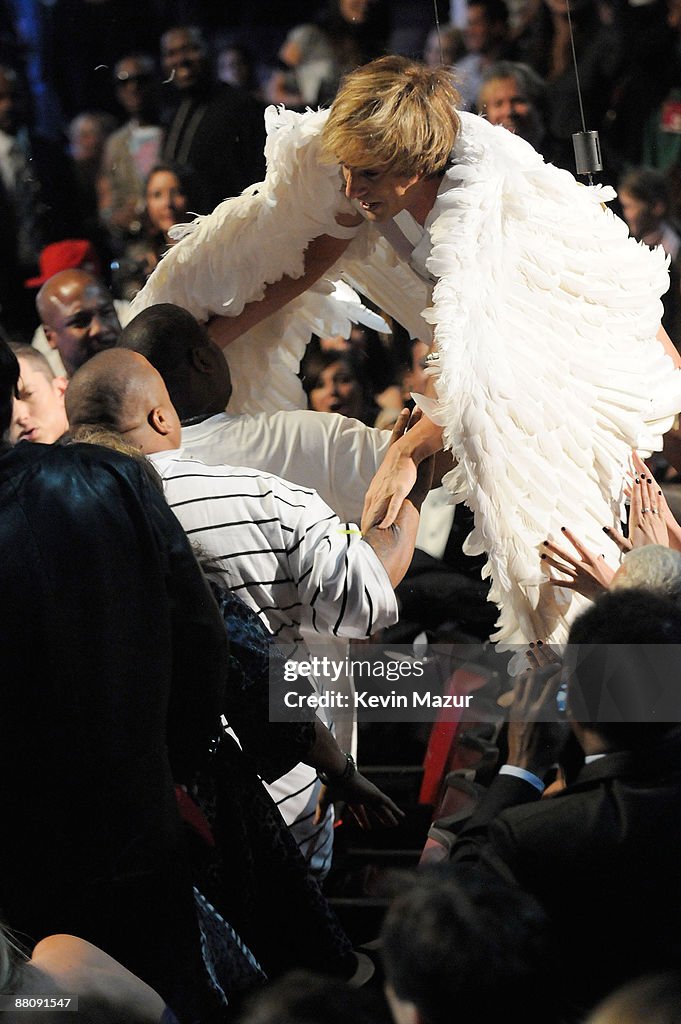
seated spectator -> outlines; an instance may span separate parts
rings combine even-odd
[[[131,54],[121,58],[114,67],[114,79],[117,99],[126,114],[126,122],[107,137],[101,162],[99,188],[99,216],[109,233],[112,252],[119,255],[127,238],[140,230],[146,179],[159,158],[162,136],[159,113],[158,76],[153,58],[145,54]]]
[[[479,878],[465,871],[423,870],[392,901],[381,930],[381,953],[386,979],[386,995],[396,1024],[449,1024],[454,1019],[468,1017],[489,1023],[507,1018],[546,1024],[559,1021],[553,1010],[557,972],[547,948],[548,923],[541,906],[532,896],[503,879]]]
[[[349,353],[344,353],[337,350],[308,352],[302,360],[300,371],[304,389],[307,396],[309,409],[317,412],[336,413],[359,420],[368,425],[374,425],[378,412],[378,408],[372,397],[367,391],[364,381],[360,378],[353,359]]]
[[[546,775],[559,757],[567,735],[556,699],[563,679],[555,665],[518,679],[508,727],[508,758],[453,844],[452,861],[509,878],[540,901],[549,918],[552,937],[565,975],[570,978],[572,1011],[583,1012],[617,985],[647,970],[678,966],[681,953],[678,919],[681,908],[681,884],[676,867],[681,851],[681,822],[675,810],[681,797],[681,740],[678,682],[681,677],[681,611],[678,605],[647,592],[632,589],[602,596],[573,622],[566,654],[567,704],[570,726],[585,755],[585,766],[557,798],[540,800]],[[649,925],[654,907],[655,927]]]
[[[76,936],[60,934],[45,937],[34,946],[30,957],[24,954],[0,923],[0,992],[21,1000],[44,996],[58,1001],[78,1001],[77,1013],[87,1020],[95,1020],[100,1024],[119,1024],[123,1018],[129,1024],[177,1024],[175,1016],[156,992],[101,949]],[[4,1024],[59,1024],[65,1011],[63,1005],[51,1010],[42,1008],[33,1010],[24,1006],[14,1009],[9,1005],[4,1005]]]
[[[36,305],[49,347],[58,351],[66,372],[69,377],[88,359],[97,352],[115,345],[120,334],[121,327],[111,294],[101,281],[82,270],[63,270],[51,277],[41,288],[36,298]]]
[[[128,243],[122,257],[112,263],[112,289],[118,298],[131,301],[144,284],[162,256],[173,242],[168,232],[175,224],[186,222],[191,204],[189,197],[191,175],[180,166],[157,164],[151,171],[145,184],[144,197],[144,208],[141,215],[141,231],[139,237]]]
[[[55,376],[46,358],[31,345],[11,345],[12,349],[19,363],[20,375],[14,400],[8,438],[12,445],[22,440],[50,444],[58,440],[68,429],[64,400],[67,382],[64,376]]]
[[[662,298],[663,304],[662,324],[676,346],[681,348],[681,229],[670,218],[670,195],[666,179],[660,171],[640,167],[629,170],[620,180],[618,187],[618,196],[626,222],[633,237],[651,247],[660,245],[670,258],[670,287]]]
[[[523,138],[540,152],[545,133],[544,116],[544,82],[528,65],[510,61],[498,61],[485,71],[477,98],[477,112],[492,124],[499,124]]]
[[[105,269],[94,246],[86,239],[66,239],[46,247],[42,252],[40,258],[40,275],[25,281],[25,287],[33,289],[38,289],[59,272],[72,269],[81,270],[98,279],[105,281],[104,274]],[[57,347],[53,349],[47,340],[42,324],[38,324],[30,343],[47,358],[55,376],[66,376],[66,371]],[[119,319],[122,323],[127,317],[128,303],[114,298],[114,306]],[[36,307],[37,294],[33,301]]]

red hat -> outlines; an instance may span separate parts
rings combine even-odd
[[[28,288],[36,288],[41,286],[51,277],[58,272],[69,269],[84,269],[97,275],[101,272],[101,263],[96,251],[90,241],[86,239],[67,239],[46,246],[41,252],[39,258],[40,275],[26,280],[23,285]]]

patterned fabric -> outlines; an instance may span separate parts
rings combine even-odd
[[[209,770],[196,779],[191,793],[209,824],[216,842],[214,848],[193,839],[194,883],[205,900],[249,948],[269,978],[299,966],[342,977],[351,977],[357,963],[350,942],[312,875],[280,813],[257,775],[260,766],[280,770],[308,751],[312,741],[311,723],[268,723],[269,660],[281,659],[273,640],[256,615],[239,597],[214,582],[210,583],[220,607],[230,639],[231,666],[226,703],[227,716],[242,728],[244,750],[225,732],[213,754]],[[227,935],[224,954],[213,951],[213,940],[207,938],[204,953],[228,999],[231,985],[258,983],[257,974],[249,971],[231,937]],[[209,912],[207,926],[211,936],[219,935],[223,925],[211,926]]]
[[[230,995],[249,989],[255,985],[266,981],[267,977],[257,960],[233,928],[195,886],[194,896],[201,935],[202,955],[213,986],[227,1006]]]

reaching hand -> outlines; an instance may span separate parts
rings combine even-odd
[[[577,556],[549,541],[544,542],[545,552],[541,554],[541,559],[558,571],[567,575],[568,579],[550,576],[549,581],[552,585],[575,591],[590,599],[594,600],[608,589],[615,572],[606,562],[603,553],[597,556],[590,552],[572,532],[563,526],[562,532],[577,553]],[[557,562],[555,555],[562,560]]]
[[[321,822],[330,803],[339,801],[344,803],[362,829],[368,830],[372,828],[369,812],[384,826],[396,827],[405,814],[390,798],[358,771],[345,781],[334,781],[322,787],[315,817],[315,824]]]
[[[548,667],[552,665],[558,667],[562,666],[562,658],[549,646],[540,640],[535,643],[530,643],[530,648],[525,653],[531,669]]]
[[[633,547],[640,547],[652,544],[659,544],[669,546],[668,530],[664,515],[661,514],[659,503],[660,491],[645,464],[637,456],[634,460],[637,474],[631,487],[629,527],[629,537]]]
[[[645,492],[641,484],[642,516],[647,516],[649,512],[643,512],[643,508],[651,510],[649,515],[653,516],[654,508],[667,529],[667,542],[658,539],[654,541],[648,540],[647,543],[664,543],[677,550],[681,550],[681,526],[673,515],[662,490],[652,476],[648,467],[635,450],[632,456],[632,461],[636,475],[645,485]],[[649,519],[639,539],[642,543],[633,542],[633,546],[643,546],[645,536],[655,533],[659,537],[664,536],[662,525],[653,519]],[[629,487],[629,494],[633,503],[634,497],[635,483]],[[632,531],[630,527],[630,536]]]
[[[561,685],[561,665],[552,664],[544,668],[529,670],[519,676],[514,687],[514,694],[509,713],[508,736],[508,763],[523,768],[542,777],[557,760],[567,736],[569,727],[559,719],[556,698]]]
[[[403,502],[417,482],[423,483],[423,476],[417,474],[417,466],[423,459],[416,460],[411,449],[405,449],[401,444],[407,433],[418,427],[421,434],[437,434],[440,443],[429,446],[431,451],[439,450],[441,446],[441,431],[417,410],[410,414],[409,409],[403,409],[393,427],[390,446],[383,461],[369,487],[365,500],[361,526],[363,534],[376,525],[385,529],[394,523]],[[432,464],[423,471],[429,472],[432,480]],[[417,493],[422,489],[419,485]]]

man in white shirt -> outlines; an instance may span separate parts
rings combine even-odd
[[[227,586],[257,611],[270,630],[282,641],[302,642],[304,631],[322,636],[369,638],[375,630],[397,621],[397,605],[393,590],[411,562],[423,491],[405,501],[396,531],[371,528],[364,537],[353,523],[343,523],[314,491],[251,469],[237,469],[228,465],[209,466],[187,457],[181,448],[180,421],[161,376],[140,354],[117,349],[102,352],[85,364],[71,382],[67,394],[67,412],[72,429],[83,423],[112,426],[151,458],[163,479],[167,500],[190,538],[198,543],[206,556],[215,560]],[[314,822],[319,786],[314,770],[300,765],[270,790],[288,823],[298,822],[298,842],[313,868],[321,872],[329,868],[332,842],[332,813],[320,824]]]
[[[182,425],[182,444],[187,456],[213,465],[226,462],[274,473],[290,481],[314,488],[342,519],[359,522],[366,491],[390,444],[390,431],[376,429],[338,414],[291,410],[235,416],[226,412],[232,388],[229,370],[223,354],[190,313],[175,304],[161,303],[143,310],[122,330],[117,345],[144,355],[163,378]]]

